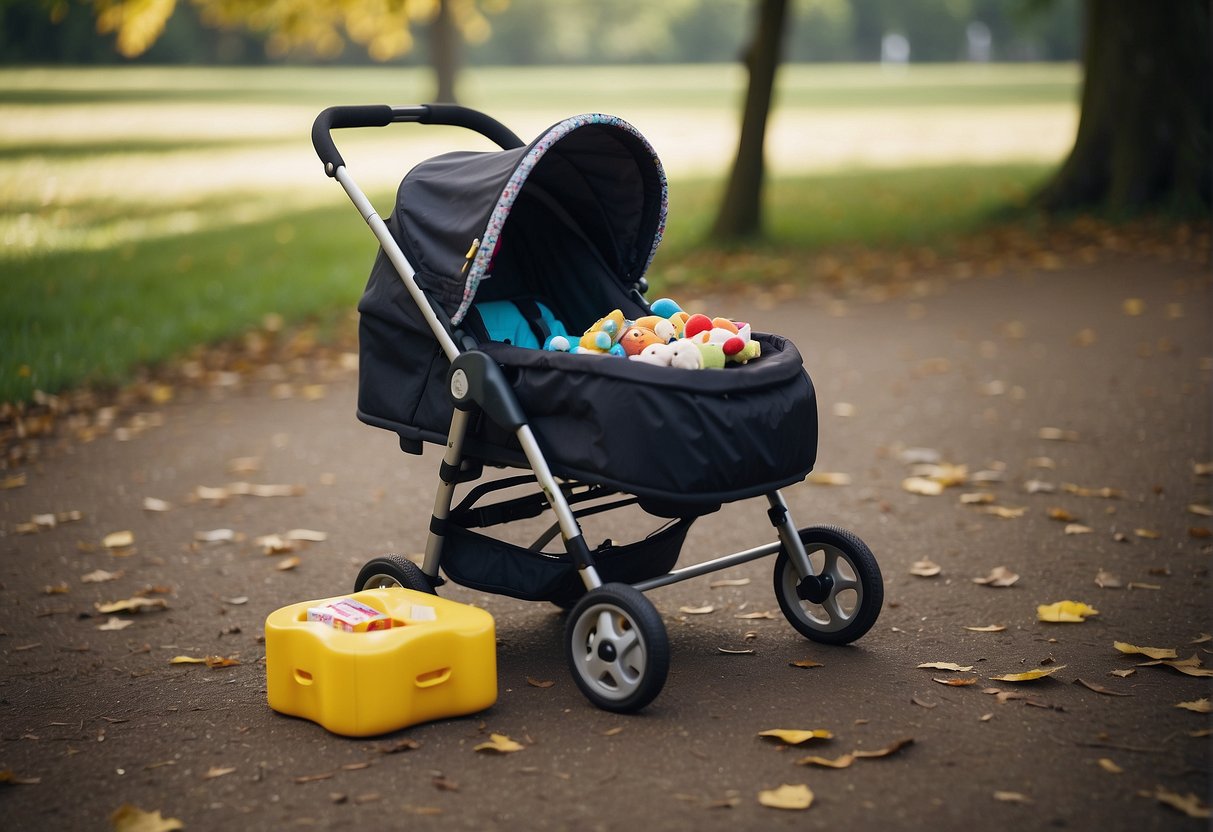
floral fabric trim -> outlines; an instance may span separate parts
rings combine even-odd
[[[539,161],[556,144],[575,130],[589,125],[609,125],[629,132],[640,141],[651,157],[661,182],[661,199],[658,226],[642,272],[648,269],[664,234],[668,210],[668,185],[662,164],[653,148],[634,126],[617,117],[603,114],[584,114],[568,118],[551,128],[537,140],[518,164],[497,201],[481,239],[481,243],[466,277],[462,301],[451,318],[453,326],[460,323],[472,305],[480,281],[487,270],[505,222],[522,187]]]

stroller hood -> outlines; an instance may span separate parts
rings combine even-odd
[[[493,277],[498,254],[513,239],[558,234],[575,235],[592,252],[601,272],[627,290],[644,275],[664,232],[667,206],[667,184],[662,166],[651,146],[633,126],[615,117],[595,113],[571,117],[549,128],[526,147],[492,152],[449,152],[415,166],[403,179],[388,227],[415,269],[418,284],[442,307],[455,326],[463,320],[482,283]],[[512,213],[521,195],[546,205],[545,211]],[[549,223],[557,216],[563,228],[537,227]],[[579,276],[572,272],[556,278],[574,280]]]

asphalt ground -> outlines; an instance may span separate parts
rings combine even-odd
[[[1129,256],[1042,271],[922,281],[908,292],[835,294],[753,293],[699,299],[705,308],[793,338],[816,385],[821,426],[817,472],[830,484],[802,483],[784,491],[797,525],[836,524],[867,541],[883,569],[886,605],[871,632],[847,648],[809,643],[782,619],[771,588],[771,558],[649,592],[670,635],[672,666],[662,694],[638,716],[620,716],[593,708],[574,685],[563,656],[564,616],[555,607],[445,586],[440,595],[487,609],[496,620],[498,699],[490,709],[369,738],[345,738],[267,707],[264,618],[284,605],[350,592],[359,565],[378,553],[422,551],[441,456],[432,447],[420,458],[399,453],[394,436],[355,420],[356,374],[343,371],[288,390],[271,377],[227,388],[180,389],[169,403],[122,415],[92,442],[65,428],[32,465],[0,475],[0,797],[5,829],[103,829],[124,804],[200,829],[779,829],[783,828],[1002,829],[1207,829],[1169,802],[1194,795],[1193,813],[1208,813],[1210,774],[1209,716],[1176,705],[1210,698],[1210,680],[1116,651],[1117,641],[1210,660],[1210,483],[1213,353],[1213,295],[1208,264]],[[762,499],[731,505],[695,523],[681,565],[773,540]],[[905,490],[915,459],[938,459],[959,483],[932,497]],[[590,543],[648,530],[627,510],[586,522]],[[758,796],[783,784],[808,786],[815,798],[806,810],[770,809]],[[1099,612],[1081,623],[1040,623],[1037,605],[1081,601]],[[257,538],[303,527],[326,537],[268,557]],[[291,496],[199,497],[232,482],[294,486]],[[797,761],[890,748],[909,738],[900,750],[834,770]],[[793,747],[758,734],[769,729],[828,729],[834,736]],[[96,605],[136,597],[163,600],[167,608],[106,615]],[[1021,576],[1005,589],[973,583],[1000,565]],[[507,755],[473,750],[499,732],[523,747]],[[176,656],[234,658],[230,667],[171,663]],[[1052,669],[1036,682],[993,681],[994,676]],[[131,531],[133,547],[105,547],[107,534]],[[918,668],[926,662],[956,662],[968,672]],[[930,578],[911,573],[922,560],[940,567]],[[147,497],[169,503],[167,512],[145,509]],[[231,540],[203,541],[214,530],[231,530]],[[94,583],[96,569],[120,576]]]

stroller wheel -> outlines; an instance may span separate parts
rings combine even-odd
[[[801,528],[799,534],[813,567],[814,575],[802,577],[785,550],[779,552],[774,567],[774,587],[778,602],[786,618],[797,631],[810,640],[828,644],[847,644],[865,634],[877,620],[883,601],[883,582],[877,561],[867,545],[850,531],[830,526]]]
[[[400,587],[436,595],[433,587],[424,572],[413,562],[397,554],[387,554],[368,561],[361,569],[356,579],[354,592],[370,589]]]
[[[601,709],[621,713],[637,712],[653,700],[663,688],[669,669],[669,644],[665,627],[655,607],[641,592],[626,584],[608,583],[585,594],[570,611],[566,629],[566,653],[575,682],[590,702]]]

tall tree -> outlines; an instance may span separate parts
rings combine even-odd
[[[428,27],[430,62],[436,77],[436,100],[454,102],[460,43],[465,39],[475,42],[487,38],[489,26],[479,6],[501,7],[506,0],[487,0],[479,5],[477,0],[329,0],[319,3],[312,0],[189,0],[199,11],[204,23],[229,28],[238,27],[267,35],[266,48],[274,56],[303,52],[323,59],[339,56],[348,41],[362,45],[373,60],[385,61],[407,53],[414,47],[413,27],[418,25]],[[94,8],[99,32],[115,34],[118,52],[130,58],[143,53],[160,37],[179,0],[81,0]],[[52,10],[63,7],[68,0],[48,0]]]
[[[739,239],[758,236],[762,231],[761,197],[764,180],[764,147],[766,127],[772,103],[776,73],[779,64],[788,17],[788,0],[760,0],[757,10],[757,21],[753,36],[742,58],[748,72],[748,81],[737,153],[727,184],[723,199],[711,232],[715,239]]]
[[[1187,211],[1209,211],[1213,186],[1213,149],[1210,144],[1213,92],[1213,67],[1209,0],[1170,0],[1152,3],[1117,0],[1086,0],[1084,8],[1083,86],[1080,120],[1072,152],[1050,182],[1037,194],[1037,203],[1046,210],[1063,211],[1101,206],[1118,212],[1157,207]]]

